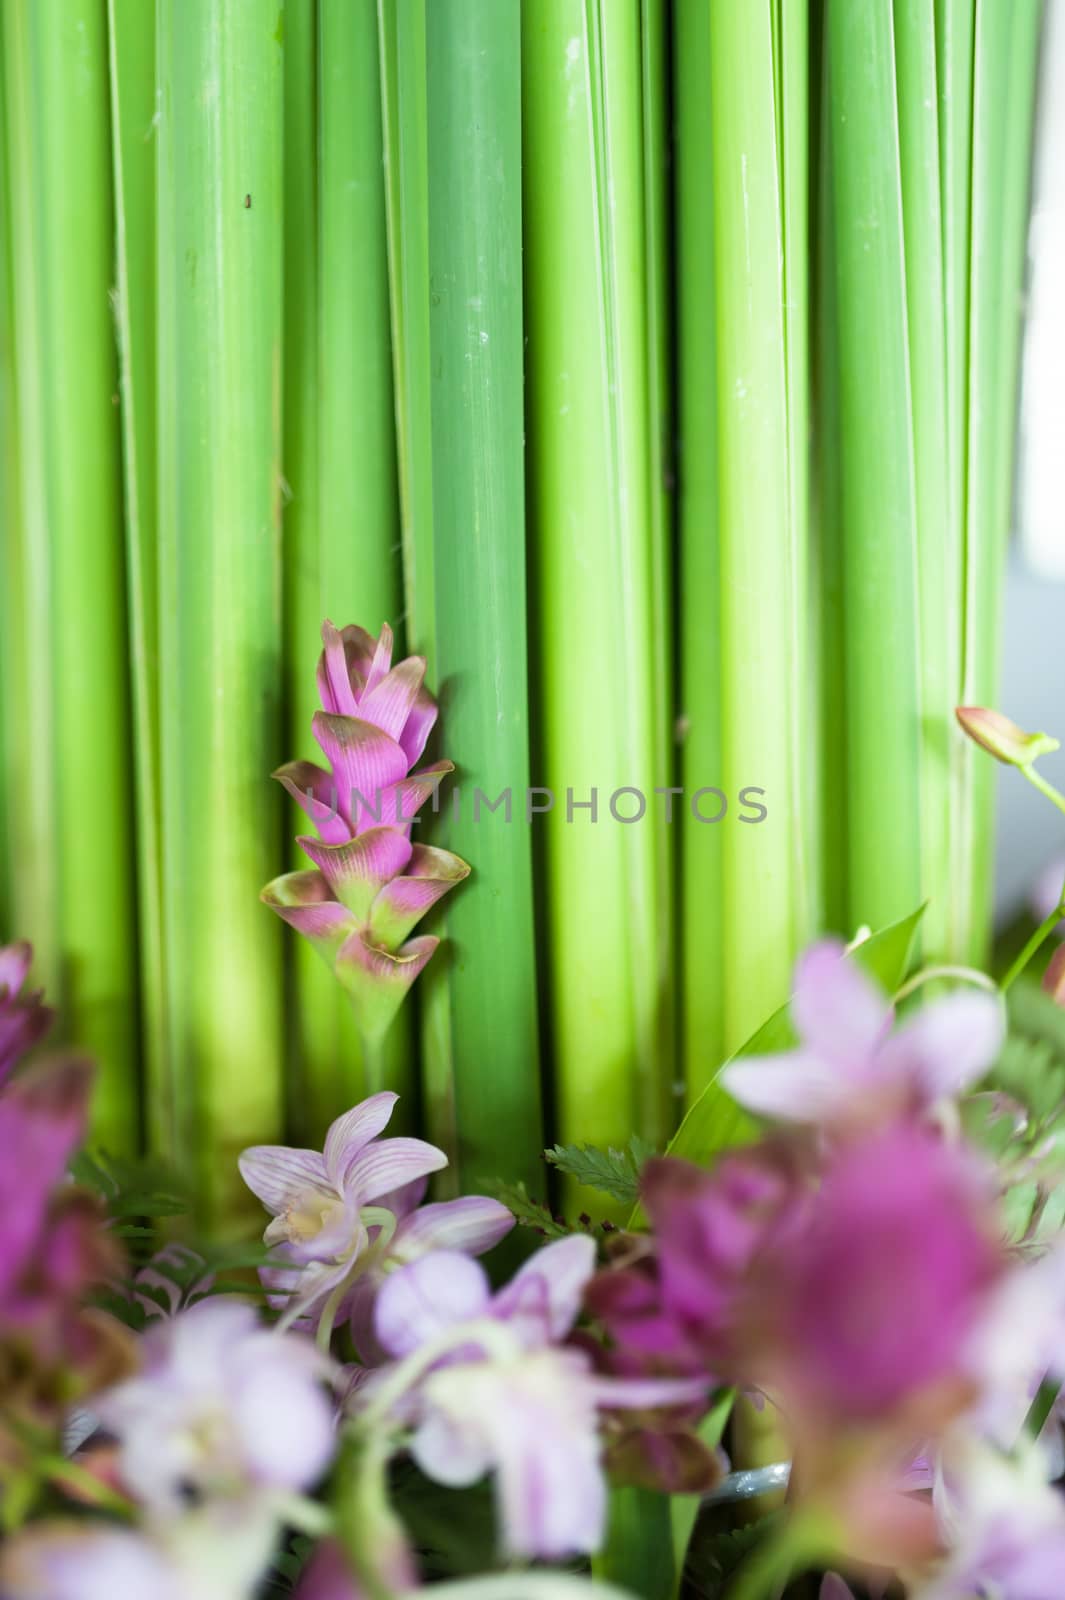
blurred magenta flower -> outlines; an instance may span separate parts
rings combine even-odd
[[[418,1208],[428,1174],[447,1166],[446,1155],[434,1146],[414,1138],[380,1139],[399,1096],[387,1090],[369,1098],[336,1120],[327,1133],[323,1153],[277,1146],[252,1147],[238,1158],[242,1178],[274,1216],[263,1238],[292,1269],[266,1269],[263,1279],[288,1308],[287,1320],[315,1315],[338,1288],[346,1285],[345,1300],[334,1308],[336,1316],[350,1315],[357,1347],[365,1359],[373,1359],[372,1298],[387,1272],[432,1249],[444,1247],[479,1254],[492,1247],[513,1225],[513,1217],[499,1202],[481,1197],[469,1197]]]
[[[398,1361],[355,1391],[367,1427],[377,1428],[383,1407],[412,1429],[410,1448],[422,1471],[440,1483],[465,1486],[494,1471],[506,1548],[516,1556],[552,1558],[598,1549],[604,1535],[606,1495],[601,1459],[600,1412],[606,1408],[685,1404],[707,1389],[702,1382],[599,1377],[586,1350],[563,1345],[577,1318],[586,1286],[595,1269],[595,1244],[589,1236],[573,1236],[543,1248],[495,1295],[480,1264],[451,1251],[430,1254],[386,1278],[376,1302],[376,1340]]]
[[[446,759],[413,773],[436,719],[437,707],[424,687],[425,661],[416,655],[391,666],[393,635],[386,623],[378,641],[354,625],[338,631],[328,620],[322,630],[324,648],[317,673],[323,709],[314,715],[313,732],[329,763],[328,771],[304,760],[286,764],[274,774],[317,826],[319,837],[298,840],[315,869],[282,875],[262,890],[263,901],[312,942],[350,994],[361,1031],[369,1038],[382,1037],[410,986],[440,943],[433,936],[408,937],[423,915],[470,872],[466,863],[447,850],[410,843],[412,818],[454,766]]]
[[[54,1013],[43,1003],[41,991],[22,993],[32,958],[32,948],[27,942],[0,947],[0,1086],[9,1077],[15,1065],[50,1028]]]
[[[615,1263],[593,1277],[586,1296],[589,1311],[605,1325],[620,1353],[641,1365],[672,1372],[705,1373],[736,1366],[735,1321],[738,1302],[750,1264],[779,1236],[789,1236],[799,1224],[805,1196],[792,1152],[780,1144],[770,1143],[724,1156],[711,1173],[675,1158],[654,1158],[644,1165],[640,1196],[652,1227],[651,1237],[631,1236]]]
[[[177,1516],[191,1505],[218,1499],[269,1506],[273,1497],[310,1488],[326,1469],[335,1450],[334,1408],[324,1386],[333,1375],[332,1363],[305,1338],[262,1327],[253,1306],[232,1297],[206,1299],[170,1318],[156,1322],[141,1336],[142,1371],[96,1398],[93,1407],[103,1426],[117,1438],[119,1471],[128,1492],[156,1516]]]
[[[949,1144],[925,1127],[905,1121],[846,1140],[832,1151],[801,1225],[760,1253],[747,1277],[736,1326],[748,1376],[778,1400],[800,1430],[828,1434],[911,1414],[932,1419],[958,1409],[972,1398],[969,1352],[981,1319],[987,1315],[1008,1263],[987,1173],[967,1149]]]
[[[738,1102],[758,1114],[808,1124],[853,1119],[872,1121],[892,1111],[922,1111],[965,1090],[991,1067],[1004,1037],[1003,1007],[995,995],[965,991],[953,994],[925,1005],[892,1033],[893,1008],[882,992],[854,961],[844,959],[844,945],[829,939],[808,948],[797,964],[790,1012],[800,1042],[797,1049],[777,1055],[739,1057],[724,1067],[719,1081]]]

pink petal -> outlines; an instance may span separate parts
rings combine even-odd
[[[1005,1035],[1004,1006],[996,996],[980,993],[955,993],[928,1004],[910,1018],[879,1052],[877,1067],[887,1075],[910,1074],[917,1080],[929,1100],[956,1096],[988,1072],[999,1054]]]
[[[32,946],[27,942],[22,941],[6,946],[0,947],[0,998],[5,988],[9,996],[15,996],[20,990],[29,970],[32,957]]]
[[[409,823],[424,803],[438,791],[444,778],[455,770],[452,761],[443,759],[406,778],[382,794],[381,819],[395,823]]]
[[[327,1132],[324,1147],[324,1164],[330,1180],[339,1191],[343,1186],[350,1162],[382,1133],[390,1120],[399,1095],[391,1091],[382,1091],[364,1100],[334,1121]]]
[[[297,841],[322,873],[333,896],[345,905],[363,923],[369,918],[371,904],[382,887],[406,869],[411,860],[412,846],[404,833],[393,827],[382,826],[372,828],[341,844],[327,845],[311,838],[301,837]]]
[[[298,761],[285,764],[271,775],[280,783],[310,818],[324,841],[338,844],[350,836],[351,829],[340,810],[340,792],[338,782],[329,774],[310,762]]]
[[[437,720],[438,709],[435,701],[423,686],[419,691],[400,738],[400,742],[408,759],[408,767],[412,768],[421,757],[431,732]]]
[[[475,1319],[486,1312],[490,1299],[489,1282],[483,1268],[469,1257],[455,1252],[435,1252],[387,1276],[377,1296],[374,1321],[377,1341],[395,1357],[402,1357],[453,1326]]]
[[[347,1163],[344,1178],[345,1188],[358,1198],[360,1205],[371,1204],[395,1189],[447,1166],[448,1158],[444,1152],[423,1140],[407,1137],[398,1137],[371,1143]]]
[[[435,1482],[454,1488],[470,1486],[486,1476],[493,1464],[487,1442],[476,1424],[466,1425],[456,1418],[433,1411],[418,1427],[411,1442],[411,1453],[420,1470]]]
[[[372,694],[378,685],[387,675],[390,669],[394,642],[393,631],[386,621],[382,626],[379,639],[373,642],[373,653],[362,690],[362,697]]]
[[[345,643],[339,631],[333,627],[332,623],[326,620],[322,628],[323,652],[319,662],[318,685],[323,708],[327,713],[348,716],[357,716],[357,700],[351,684]]]
[[[508,1209],[497,1201],[484,1196],[465,1196],[453,1200],[425,1205],[404,1220],[397,1230],[390,1253],[393,1260],[408,1262],[432,1251],[456,1251],[477,1256],[493,1248],[514,1227],[514,1217]]]
[[[867,1078],[859,1074],[852,1076],[821,1058],[800,1050],[784,1055],[741,1057],[727,1064],[720,1072],[718,1081],[739,1104],[758,1115],[799,1122],[816,1122],[834,1113],[861,1088]]]
[[[690,1405],[705,1398],[714,1379],[707,1377],[662,1379],[598,1377],[590,1379],[597,1405],[606,1409],[655,1409]]]
[[[363,629],[355,625],[347,625],[339,630],[344,652],[349,684],[356,695],[362,691],[371,668],[378,642]],[[319,696],[326,711],[335,712],[336,708],[328,702],[331,693],[325,674],[325,654],[318,659],[318,680]],[[323,627],[323,640],[326,627],[333,626],[327,622]]]
[[[541,1248],[525,1262],[509,1283],[495,1298],[496,1315],[527,1325],[535,1341],[539,1343],[543,1332],[553,1341],[562,1338],[570,1331],[580,1311],[585,1287],[596,1269],[596,1243],[588,1234],[576,1234]]]
[[[829,1572],[824,1576],[819,1592],[819,1600],[854,1600],[853,1593],[849,1587],[839,1575],[833,1572]]]
[[[431,958],[440,941],[433,936],[422,936],[407,942],[395,953],[386,952],[368,943],[360,930],[355,930],[337,953],[335,973],[351,997],[359,1027],[368,1038],[377,1039],[384,1036],[411,985]]]
[[[412,655],[398,664],[371,690],[362,694],[359,704],[359,715],[361,719],[377,726],[393,740],[399,741],[408,718],[414,706],[425,675],[426,665],[424,658]]]
[[[372,724],[358,718],[342,717],[316,712],[312,725],[315,738],[330,762],[338,793],[340,814],[350,823],[347,836],[388,819],[382,805],[382,796],[407,773],[406,759],[399,744]]]
[[[374,900],[370,912],[370,938],[388,948],[395,948],[407,937],[424,914],[446,893],[469,875],[471,867],[459,857],[448,851],[426,846],[414,845],[408,872],[385,884]]]
[[[844,959],[844,946],[835,940],[825,940],[811,946],[797,961],[791,1015],[801,1040],[808,1052],[847,1071],[857,1071],[866,1062],[889,1028],[893,1011],[881,991],[853,960]]]
[[[255,1146],[245,1150],[238,1159],[238,1167],[243,1181],[273,1215],[282,1214],[306,1189],[315,1189],[326,1197],[333,1198],[323,1158],[318,1152],[281,1146]]]
[[[582,1426],[583,1419],[549,1415],[528,1401],[508,1412],[506,1428],[496,1434],[498,1484],[505,1544],[510,1555],[551,1560],[597,1550],[603,1542],[606,1519],[606,1486],[599,1458],[599,1443],[594,1426]]]
[[[352,913],[346,906],[331,898],[328,882],[322,873],[306,871],[286,874],[274,880],[261,891],[260,899],[287,923],[308,938],[331,967],[338,949],[356,928],[356,922]]]

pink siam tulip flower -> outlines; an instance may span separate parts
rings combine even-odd
[[[40,991],[22,993],[32,958],[32,948],[27,942],[0,947],[0,1086],[9,1077],[15,1065],[50,1028],[53,1018],[53,1012],[43,1004]]]
[[[447,1485],[469,1485],[494,1471],[505,1543],[511,1554],[549,1559],[598,1549],[604,1535],[606,1494],[601,1458],[600,1413],[605,1408],[685,1404],[706,1393],[706,1382],[641,1380],[601,1377],[586,1350],[563,1344],[576,1322],[585,1288],[595,1269],[595,1244],[588,1236],[573,1236],[542,1249],[495,1295],[482,1268],[467,1257],[449,1252],[430,1254],[385,1279],[376,1303],[376,1340],[398,1361],[355,1391],[367,1427],[377,1430],[383,1408],[412,1429],[410,1449],[426,1475]]]
[[[513,1216],[499,1202],[483,1197],[468,1197],[417,1209],[427,1175],[448,1165],[444,1153],[426,1142],[410,1138],[380,1139],[399,1096],[381,1091],[333,1122],[327,1134],[323,1153],[277,1146],[253,1147],[242,1154],[238,1164],[245,1182],[275,1216],[263,1238],[291,1268],[263,1274],[271,1289],[289,1292],[288,1316],[314,1316],[343,1285],[345,1302],[334,1307],[337,1315],[351,1315],[357,1346],[366,1359],[373,1359],[372,1300],[386,1273],[429,1250],[445,1247],[479,1254],[492,1247],[513,1225]]]
[[[1061,748],[1058,740],[1044,733],[1029,733],[1022,729],[1006,715],[993,709],[981,707],[958,707],[955,712],[958,723],[966,734],[983,749],[1001,763],[1019,767],[1027,767],[1044,754],[1051,753]]]
[[[745,1279],[753,1263],[779,1236],[789,1237],[800,1223],[805,1196],[793,1157],[783,1146],[771,1145],[730,1153],[710,1172],[675,1158],[655,1158],[646,1163],[641,1180],[641,1197],[653,1230],[650,1240],[637,1235],[633,1257],[598,1273],[588,1287],[587,1308],[606,1326],[620,1352],[640,1365],[664,1371],[702,1373],[736,1365],[735,1318]]]
[[[960,992],[927,1004],[892,1033],[893,1007],[871,979],[852,961],[844,960],[844,946],[829,939],[811,947],[798,961],[790,1013],[800,1040],[798,1048],[784,1054],[742,1057],[729,1063],[721,1073],[721,1083],[738,1102],[758,1114],[810,1125],[851,1120],[875,1120],[892,1111],[926,1112],[940,1101],[959,1095],[992,1066],[1004,1037],[1003,1007],[997,998],[986,993]]]
[[[967,1355],[980,1323],[988,1313],[1007,1266],[986,1173],[967,1150],[950,1145],[917,1124],[903,1123],[852,1138],[834,1150],[800,1230],[761,1255],[748,1279],[738,1324],[750,1375],[777,1398],[802,1431],[839,1432],[915,1413],[935,1417],[967,1403],[973,1386]]]
[[[95,1399],[93,1408],[105,1428],[119,1440],[119,1470],[126,1488],[155,1516],[175,1516],[191,1503],[217,1499],[269,1505],[274,1497],[311,1488],[329,1464],[335,1449],[333,1406],[325,1390],[325,1381],[333,1376],[332,1363],[304,1337],[262,1327],[252,1306],[231,1297],[210,1298],[150,1327],[141,1339],[143,1370]]]
[[[369,1038],[382,1037],[409,988],[440,942],[433,936],[409,937],[421,917],[470,872],[466,863],[449,851],[411,843],[410,833],[417,811],[454,766],[446,759],[414,773],[438,712],[423,684],[425,661],[413,656],[391,666],[393,637],[386,623],[378,641],[355,626],[338,631],[327,621],[322,627],[324,649],[317,672],[322,706],[313,721],[313,733],[329,762],[329,771],[308,762],[289,763],[274,774],[316,825],[319,837],[298,839],[315,870],[285,874],[262,890],[263,901],[312,942],[351,995],[361,1031]]]

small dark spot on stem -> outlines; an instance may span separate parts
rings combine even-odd
[[[244,198],[244,209],[251,209],[252,202],[250,193],[247,193]]]

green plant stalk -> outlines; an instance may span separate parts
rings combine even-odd
[[[875,0],[829,0],[828,41],[837,285],[842,480],[844,640],[849,852],[849,924],[882,924],[902,914],[921,898],[920,767],[921,676],[917,611],[917,527],[899,145],[891,14]]]
[[[327,597],[322,587],[322,521],[319,497],[319,187],[318,0],[308,0],[286,11],[284,51],[284,383],[282,468],[286,487],[282,521],[286,749],[299,759],[321,759],[310,726],[318,703],[314,666],[320,649],[320,626],[340,597]],[[366,1093],[361,1044],[349,1002],[326,965],[306,941],[284,936],[289,966],[289,1055],[285,1078],[288,1131],[302,1142],[318,1146],[331,1119]],[[308,867],[307,858],[293,841],[289,863],[294,871]],[[334,618],[340,625],[354,619],[345,613]]]
[[[734,798],[748,785],[764,789],[768,816],[759,825],[743,824],[735,813],[722,821],[724,935],[725,1049],[735,1048],[771,1007],[786,998],[796,929],[795,766],[803,731],[796,721],[795,603],[799,534],[792,521],[795,491],[789,466],[788,385],[784,313],[785,275],[772,6],[723,0],[710,8],[712,151],[713,158],[722,675],[722,782]]]
[[[137,919],[143,1053],[142,1060],[146,1133],[150,1146],[158,1148],[166,1142],[160,1112],[165,1105],[167,1081],[163,936],[160,751],[158,665],[158,609],[156,456],[155,261],[155,8],[138,0],[108,0],[108,21],[115,232],[116,288],[114,298],[123,450],[128,628],[136,815]]]
[[[540,1098],[536,963],[529,829],[498,814],[474,816],[474,793],[524,795],[529,779],[523,444],[523,346],[521,244],[520,0],[433,0],[426,17],[427,91],[431,372],[424,377],[431,390],[436,659],[446,749],[460,762],[462,804],[457,816],[445,805],[441,841],[474,864],[474,877],[447,905],[447,944],[436,957],[448,983],[459,1165],[464,1189],[497,1172],[508,1181],[541,1182],[544,1139]]]
[[[4,628],[2,640],[5,700],[8,711],[5,756],[11,858],[17,865],[12,884],[13,933],[34,943],[34,979],[56,998],[60,992],[59,910],[56,851],[56,809],[52,669],[48,648],[40,649],[31,632],[33,621],[50,615],[50,569],[46,485],[43,377],[40,347],[40,219],[34,200],[36,178],[28,21],[25,8],[3,0],[3,61],[5,76],[5,174],[10,222],[10,358],[14,380],[11,448],[15,451],[15,472],[6,484],[12,524],[4,543]]]
[[[22,484],[33,508],[25,525],[33,618],[32,662],[47,658],[53,701],[50,719],[33,728],[35,750],[50,735],[57,783],[50,834],[33,842],[54,854],[60,984],[56,993],[68,1036],[96,1057],[100,1070],[94,1098],[94,1135],[112,1149],[131,1149],[138,1138],[134,892],[129,851],[133,820],[128,701],[124,650],[125,616],[115,358],[108,296],[113,282],[106,17],[90,0],[41,0],[15,22],[26,49],[15,71],[24,72],[24,156],[29,165],[30,247],[17,268],[36,277],[31,303],[18,306],[25,342],[18,354],[20,410],[36,413],[29,425]],[[33,771],[31,804],[36,807],[51,773]],[[31,359],[39,372],[30,385],[22,383]]]
[[[277,1141],[282,1131],[281,928],[257,900],[258,887],[276,873],[281,846],[278,793],[268,776],[280,757],[280,503],[282,284],[282,48],[275,0],[157,0],[158,124],[159,502],[161,656],[160,660],[166,949],[171,1078],[166,1114],[169,1150],[195,1178],[202,1210],[234,1224],[253,1207],[237,1177],[236,1156],[249,1143]]]
[[[1001,588],[1011,511],[1017,378],[1037,47],[1041,16],[1039,4],[1000,7],[978,0],[974,39],[968,417],[964,548],[965,628],[961,704],[994,705],[998,693],[1001,645]],[[995,770],[971,746],[963,772],[962,813],[968,823],[968,881],[971,892],[965,929],[968,941],[964,953],[977,965],[985,958],[990,936],[994,822]]]
[[[7,775],[18,771],[18,730],[23,711],[17,693],[21,661],[18,617],[20,537],[18,479],[18,432],[15,369],[15,329],[11,277],[13,247],[7,163],[0,158],[0,757]],[[0,788],[0,942],[14,938],[15,869],[16,859],[12,804],[7,780]],[[0,137],[8,148],[3,15],[0,9]]]
[[[934,0],[895,0],[894,23],[910,375],[916,517],[921,723],[920,774],[923,894],[930,904],[924,927],[926,954],[936,960],[950,956],[953,888],[953,764],[956,729],[952,713],[961,673],[962,559],[959,522],[954,510],[950,474],[942,216]]]
[[[646,654],[654,617],[653,543],[649,535],[649,385],[639,32],[635,10],[579,0],[548,0],[523,7],[523,102],[529,503],[538,635],[541,781],[557,793],[556,810],[543,820],[546,936],[559,1119],[563,1138],[622,1144],[637,1124],[656,1140],[668,1118],[669,1071],[661,1049],[665,1006],[658,979],[656,820],[625,827],[608,813],[613,791],[631,785],[651,795],[656,784],[653,710],[658,698]],[[602,816],[596,825],[580,810],[567,822],[567,798],[586,804],[595,788]]]
[[[721,664],[719,621],[716,383],[716,325],[714,311],[714,242],[711,176],[710,8],[705,0],[676,0],[673,23],[673,61],[675,108],[675,187],[677,345],[685,353],[677,368],[679,571],[677,589],[682,786],[689,795],[721,773]],[[720,829],[700,824],[686,806],[681,814],[680,853],[681,1051],[688,1104],[702,1092],[724,1055],[724,1007],[722,949],[722,842]]]
[[[390,295],[402,533],[406,633],[409,646],[427,657],[430,683],[437,684],[432,407],[430,379],[429,184],[426,0],[378,0],[378,29],[384,130]],[[416,1004],[420,1025],[423,1113],[428,1135],[451,1156],[453,1166],[437,1183],[438,1192],[457,1192],[457,1144],[452,1023],[446,964],[449,957],[443,950],[419,981]],[[450,753],[448,734],[438,730],[433,747],[436,754]]]
[[[653,0],[642,0],[640,35],[641,88],[643,104],[645,330],[648,370],[648,459],[651,557],[651,635],[648,641],[652,694],[652,733],[655,769],[670,785],[676,776],[673,599],[675,525],[675,465],[669,217],[670,151],[669,63],[665,8]],[[658,826],[654,831],[657,922],[655,937],[659,1014],[656,1030],[662,1083],[653,1087],[656,1115],[659,1097],[671,1132],[682,1108],[675,1067],[678,1047],[678,989],[675,941],[677,934],[676,874],[678,859],[674,826]]]
[[[391,346],[389,332],[388,268],[377,25],[374,0],[319,0],[319,271],[317,558],[320,614],[339,624],[356,622],[376,633],[384,621],[398,624],[401,614],[400,530]],[[415,1082],[409,1011],[402,1012],[378,1051],[354,1055],[355,1037],[345,1021],[337,1021],[336,1063],[317,1093],[317,1120],[346,1108],[357,1094],[388,1087],[400,1092],[404,1106],[396,1125],[413,1119]],[[316,986],[303,994],[301,1013],[306,1018],[322,997]],[[317,647],[307,666],[312,676]]]

